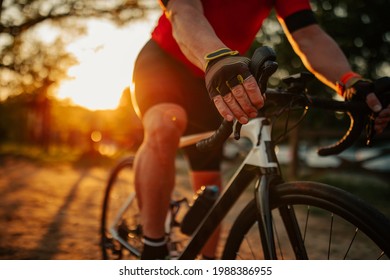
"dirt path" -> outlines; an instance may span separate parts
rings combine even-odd
[[[104,185],[107,175],[107,170],[100,168],[75,168],[69,165],[41,166],[28,161],[11,158],[2,159],[0,167],[0,259],[100,259],[98,232],[100,211]]]
[[[99,225],[102,203],[106,181],[109,174],[110,168],[96,167],[75,167],[69,164],[44,165],[25,160],[12,157],[0,158],[0,259],[66,259],[75,260],[82,259],[101,259],[99,243]],[[183,187],[178,191],[187,197],[191,197],[189,182],[185,176],[178,176],[178,184]],[[184,164],[178,172],[185,174],[185,168]],[[226,238],[225,231],[222,238]]]

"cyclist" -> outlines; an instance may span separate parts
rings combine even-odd
[[[164,259],[168,254],[164,229],[164,223],[175,178],[175,157],[179,140],[182,135],[217,129],[222,117],[230,121],[236,119],[243,124],[247,123],[249,118],[256,116],[257,110],[263,106],[264,99],[254,78],[250,73],[248,67],[249,59],[243,56],[250,46],[263,21],[268,15],[271,9],[275,8],[279,19],[290,42],[304,64],[316,77],[348,99],[355,98],[364,98],[372,110],[379,113],[375,123],[375,128],[378,133],[383,131],[390,119],[390,108],[382,108],[372,89],[372,83],[351,70],[346,58],[336,43],[318,25],[309,4],[309,0],[250,0],[246,1],[224,0],[168,0],[160,2],[163,12],[151,35],[151,39],[140,52],[135,65],[133,78],[135,89],[133,98],[142,119],[145,133],[143,142],[136,155],[135,165],[137,194],[140,202],[144,236],[144,251],[141,259]],[[221,150],[206,154],[199,154],[193,146],[186,150],[190,164],[194,188],[204,185],[221,185],[219,167],[221,156]],[[218,231],[206,245],[202,253],[205,258],[214,258],[218,235]]]

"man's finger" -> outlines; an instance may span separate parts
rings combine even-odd
[[[379,134],[383,132],[383,131],[387,126],[390,121],[390,106],[381,111],[378,115],[375,120],[375,125],[374,127],[378,135]]]
[[[249,76],[246,80],[245,78],[243,85],[251,102],[255,108],[260,109],[264,104],[264,99],[262,94],[256,81],[256,80],[253,76]]]
[[[247,116],[252,117],[256,117],[257,115],[257,110],[253,105],[250,100],[247,93],[242,85],[239,85],[232,88],[232,93],[234,97],[237,101],[240,106]]]
[[[240,123],[245,124],[249,121],[248,117],[239,104],[232,93],[228,93],[227,95],[223,96],[223,100],[230,110]]]
[[[374,93],[369,93],[366,98],[366,102],[371,110],[374,112],[380,112],[382,110],[382,106],[380,102]]]
[[[218,95],[213,98],[213,100],[215,105],[218,111],[221,115],[222,117],[228,121],[233,121],[234,117],[233,114],[229,108],[225,103],[222,97],[223,96]]]

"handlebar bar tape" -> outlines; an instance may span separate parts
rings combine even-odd
[[[207,152],[212,150],[216,147],[224,145],[223,144],[232,133],[233,129],[233,122],[228,122],[230,121],[223,120],[223,121],[219,127],[214,133],[213,135],[208,138],[204,139],[200,141],[196,144],[197,149],[201,152]]]

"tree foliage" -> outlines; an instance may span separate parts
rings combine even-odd
[[[103,17],[114,21],[119,24],[123,24],[135,18],[141,17],[144,12],[144,7],[140,6],[139,1],[135,0],[87,0],[83,1],[75,0],[54,0],[50,1],[44,0],[2,0],[1,16],[0,33],[7,33],[12,36],[16,36],[36,25],[47,20],[56,20],[71,17],[77,17],[81,18],[92,17]]]
[[[389,62],[390,48],[390,20],[389,15],[390,5],[390,1],[384,0],[372,0],[368,3],[363,0],[342,0],[344,1],[329,0],[325,1],[313,0],[312,2],[316,10],[318,21],[323,27],[339,44],[347,56],[355,71],[356,71],[369,78],[378,78],[379,76],[390,75],[390,66]]]
[[[371,79],[390,75],[390,64],[388,58],[390,54],[390,18],[387,13],[390,9],[390,1],[384,0],[373,0],[368,3],[363,0],[310,0],[317,19],[320,25],[339,45],[346,55],[354,70]],[[264,24],[261,32],[258,38],[259,43],[273,46],[277,52],[281,70],[280,76],[295,73],[304,69],[300,60],[294,53],[276,19],[274,13]]]

